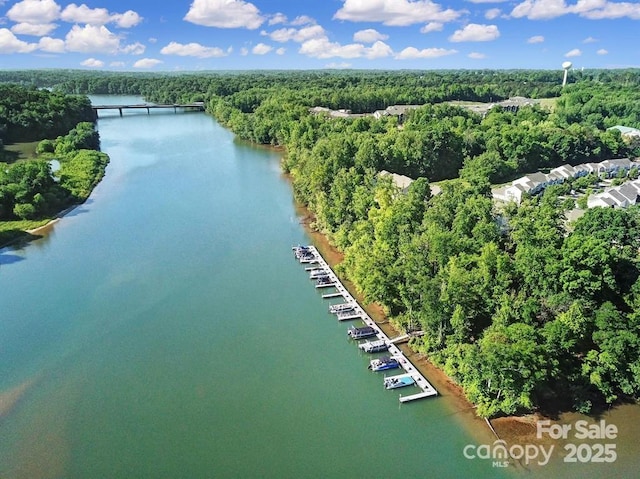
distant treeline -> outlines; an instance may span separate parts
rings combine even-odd
[[[94,121],[94,115],[89,99],[85,96],[71,95],[39,89],[34,86],[25,87],[14,84],[0,84],[0,141],[6,143],[34,141],[46,138],[54,138],[67,133],[80,122],[90,122]]]
[[[134,93],[156,102],[206,100],[210,113],[244,139],[287,147],[282,166],[291,176],[296,197],[312,210],[314,223],[345,256],[338,270],[352,280],[367,300],[382,303],[396,325],[406,329],[422,329],[427,333],[412,344],[461,385],[479,415],[487,417],[529,411],[544,407],[585,411],[640,396],[640,209],[592,209],[568,227],[564,214],[576,201],[562,195],[581,184],[547,188],[544,194],[498,211],[491,199],[490,184],[542,168],[639,154],[638,145],[605,128],[618,124],[640,128],[640,76],[636,70],[571,71],[569,86],[560,89],[561,71],[513,71],[389,72],[250,72],[233,74],[143,75],[66,72],[50,83],[70,92]],[[451,100],[494,101],[518,95],[537,98],[558,97],[543,106],[525,107],[514,113],[495,108],[484,116],[446,103]],[[311,105],[368,113],[395,104],[425,104],[400,122],[396,117],[336,119],[309,113]],[[379,172],[383,169],[417,178],[405,193]],[[437,190],[431,183],[443,179]]]

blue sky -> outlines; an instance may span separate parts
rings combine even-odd
[[[73,3],[57,0],[0,0],[0,69],[44,68],[75,68],[124,71],[174,71],[264,69],[310,69],[333,68],[382,69],[517,68],[559,69],[563,61],[571,61],[575,68],[607,68],[640,67],[640,49],[637,45],[637,32],[640,25],[640,3],[604,0],[210,0],[101,0]]]

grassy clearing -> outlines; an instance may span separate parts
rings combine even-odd
[[[540,101],[540,106],[543,108],[547,109],[552,112],[554,111],[556,106],[557,100],[559,98],[546,98],[538,100]]]

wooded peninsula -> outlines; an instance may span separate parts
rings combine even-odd
[[[23,230],[40,226],[48,221],[61,211],[84,201],[102,177],[109,160],[106,154],[99,152],[99,136],[94,127],[95,115],[87,96],[69,95],[29,86],[5,83],[0,83],[0,246],[25,235]],[[10,148],[17,144],[27,144],[37,142],[35,148],[18,149]]]
[[[459,384],[482,418],[541,410],[574,410],[587,413],[624,401],[636,401],[640,392],[640,210],[633,204],[623,208],[586,208],[587,199],[601,190],[603,182],[619,186],[639,175],[636,166],[612,175],[596,173],[563,180],[534,193],[525,193],[520,202],[497,202],[491,189],[533,172],[547,173],[556,167],[640,156],[639,137],[622,133],[640,128],[640,72],[636,70],[572,70],[565,88],[559,71],[308,71],[206,72],[173,74],[49,71],[0,71],[0,139],[6,144],[40,139],[39,152],[60,159],[64,169],[55,182],[45,160],[11,162],[6,149],[0,175],[0,219],[29,218],[88,192],[107,162],[99,159],[84,184],[70,173],[95,152],[97,134],[83,116],[90,112],[86,94],[133,94],[161,104],[204,101],[208,112],[244,140],[285,148],[282,167],[291,177],[295,196],[313,213],[313,225],[345,256],[337,271],[353,282],[367,301],[380,303],[399,330],[422,330],[426,334],[412,339],[412,345]],[[404,187],[394,181],[394,173],[414,180]]]

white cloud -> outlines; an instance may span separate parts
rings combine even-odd
[[[269,26],[270,25],[282,24],[287,23],[288,19],[287,16],[281,13],[277,13],[271,17],[268,22]]]
[[[120,68],[125,67],[125,62],[119,61],[114,61],[110,63],[109,66],[116,68]]]
[[[408,59],[431,58],[436,58],[444,56],[451,55],[457,53],[457,50],[452,49],[434,48],[430,48],[419,50],[414,47],[407,47],[395,56],[395,58],[401,60]]]
[[[56,4],[54,0],[22,0],[12,6],[6,14],[7,18],[15,22],[21,23],[42,24],[50,23],[59,18],[61,7]]]
[[[596,53],[599,55],[607,55],[609,52],[605,49],[599,49]]]
[[[344,0],[343,6],[335,13],[334,18],[340,20],[346,20],[356,22],[379,22],[391,26],[404,26],[435,21],[443,23],[453,21],[460,17],[463,12],[450,9],[443,10],[442,6],[429,0]]]
[[[296,26],[308,25],[311,24],[311,25],[316,24],[316,22],[313,18],[306,15],[302,15],[295,18],[291,23],[291,25]]]
[[[71,23],[78,23],[94,25],[103,25],[110,22],[110,14],[106,8],[97,8],[93,9],[84,4],[79,6],[73,3],[65,8],[62,12],[60,18],[65,21]]]
[[[515,6],[511,13],[511,17],[520,18],[525,17],[532,20],[549,19],[554,18],[568,14],[576,14],[582,17],[595,20],[600,19],[611,19],[627,17],[633,19],[640,19],[640,4],[628,2],[611,2],[607,0],[579,0],[574,4],[569,5],[563,0],[526,0]]]
[[[253,30],[259,28],[266,19],[260,13],[257,7],[251,3],[240,0],[194,0],[183,20],[196,24],[206,26],[222,28],[245,28]]]
[[[150,37],[148,40],[149,43],[153,44],[157,43],[158,39],[154,37]]]
[[[384,40],[388,39],[388,35],[381,33],[374,29],[365,29],[354,33],[353,38],[354,41],[364,43],[372,43],[378,40]]]
[[[577,49],[573,49],[566,53],[565,54],[564,56],[568,58],[575,57],[583,55],[582,54],[581,50],[576,48]]]
[[[151,68],[159,64],[163,63],[161,60],[149,58],[145,58],[135,62],[133,65],[134,68]]]
[[[472,3],[478,4],[491,3],[500,3],[508,1],[509,0],[466,0]]]
[[[386,43],[379,41],[375,42],[371,47],[367,47],[363,44],[357,43],[342,45],[336,42],[330,42],[327,37],[310,39],[302,44],[298,52],[311,57],[324,59],[336,57],[345,58],[359,58],[363,57],[371,59],[386,57],[392,55],[392,50]]]
[[[268,53],[273,50],[273,47],[265,44],[263,43],[259,43],[253,47],[252,52],[253,54],[258,55],[264,55]]]
[[[599,41],[595,38],[590,36],[586,38],[581,42],[586,44],[598,42]]]
[[[94,58],[90,58],[81,62],[81,65],[84,66],[94,68],[100,68],[104,66],[104,62],[100,60],[98,60]]]
[[[198,43],[193,43],[183,44],[176,42],[171,42],[161,49],[159,53],[166,55],[189,56],[200,58],[223,57],[227,55],[221,48],[215,47],[206,47]]]
[[[492,20],[500,16],[502,12],[501,9],[497,8],[494,8],[487,10],[484,15],[485,19]]]
[[[276,30],[268,35],[272,40],[283,43],[289,41],[294,41],[300,43],[316,38],[322,38],[326,37],[326,33],[323,27],[319,25],[313,25],[299,29],[291,28],[285,28]]]
[[[32,43],[28,43],[18,39],[9,29],[4,28],[0,28],[0,54],[23,53],[28,53],[32,52],[37,48],[37,44]]]
[[[472,52],[467,55],[467,56],[472,59],[485,59],[486,57],[486,55],[482,53],[476,52]]]
[[[326,65],[325,64],[325,68],[330,69],[346,69],[351,68],[352,64],[345,62],[343,62],[339,63],[333,62]]]
[[[591,9],[581,12],[581,16],[590,19],[613,19],[627,17],[633,19],[640,19],[640,3],[620,2],[616,3],[606,2],[602,8],[597,8]]]
[[[104,26],[85,25],[84,27],[80,27],[75,24],[67,34],[65,40],[67,51],[90,53],[96,52],[114,54],[119,50],[120,41],[118,37],[111,32]]]
[[[245,56],[246,56],[250,53],[249,52],[248,48],[244,47],[243,46],[240,50],[240,55]]]
[[[115,23],[118,27],[125,28],[130,28],[140,23],[142,19],[137,12],[129,10],[122,14],[118,13],[111,14],[106,8],[91,8],[84,4],[79,6],[73,3],[65,8],[61,13],[60,18],[65,21],[78,24],[103,25],[110,23]]]
[[[65,42],[61,39],[56,39],[49,37],[41,37],[38,43],[38,49],[45,52],[50,53],[63,53],[65,50]]]
[[[44,24],[18,23],[11,27],[11,31],[15,34],[22,35],[29,35],[41,37],[47,35],[57,28],[58,25],[52,23]]]
[[[135,12],[131,10],[129,10],[122,14],[113,14],[111,19],[118,27],[125,28],[130,28],[139,24],[143,19],[140,15]]]
[[[286,53],[286,49],[284,47],[280,47],[274,52],[279,55],[284,55]]]
[[[519,18],[526,17],[530,19],[548,19],[557,17],[568,13],[564,0],[526,0],[519,4],[512,10],[511,15],[512,17]]]
[[[381,41],[376,41],[371,47],[365,50],[365,57],[369,59],[384,58],[392,55],[393,51],[390,46],[385,43]]]
[[[497,39],[500,35],[497,25],[468,24],[463,28],[455,31],[453,35],[448,38],[452,42],[470,42],[491,41]]]
[[[423,26],[420,30],[421,33],[428,33],[438,31],[442,31],[444,26],[442,23],[436,22],[430,22]]]
[[[527,41],[527,43],[531,44],[535,44],[544,42],[545,39],[544,36],[540,35],[530,37]]]
[[[134,55],[140,55],[144,53],[146,48],[143,44],[142,44],[138,42],[131,44],[124,47],[121,50],[122,53]]]

